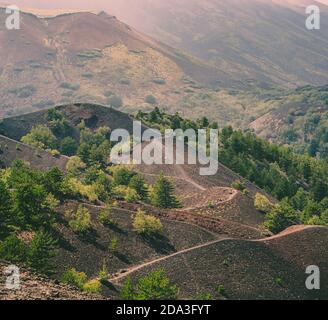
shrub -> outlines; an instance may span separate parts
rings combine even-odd
[[[108,90],[104,92],[104,96],[106,97],[110,97],[114,95],[114,93],[112,91]]]
[[[146,215],[145,212],[140,209],[139,209],[136,214],[133,218],[133,227],[136,232],[142,235],[149,236],[160,234],[163,232],[163,226],[160,220],[160,219],[150,215]]]
[[[211,209],[215,209],[216,207],[215,203],[213,201],[209,201],[207,205],[208,208]]]
[[[86,164],[82,161],[80,157],[76,156],[71,156],[66,165],[66,170],[71,174],[74,176],[78,176],[86,167]]]
[[[223,285],[219,285],[217,288],[217,290],[218,294],[219,294],[224,297],[227,297],[227,293],[225,287]]]
[[[133,189],[132,188],[120,185],[120,186],[115,187],[113,190],[114,194],[119,198],[123,199],[128,202],[131,203],[136,202],[140,199],[136,191]]]
[[[147,95],[145,98],[145,102],[149,104],[153,105],[157,104],[157,99],[152,95]]]
[[[246,189],[246,188],[243,182],[239,180],[237,180],[233,182],[231,186],[233,188],[242,192]]]
[[[257,210],[262,212],[264,213],[268,213],[273,210],[274,206],[274,204],[270,202],[270,200],[265,196],[259,193],[258,192],[255,196],[254,205]]]
[[[120,82],[120,84],[126,85],[130,85],[130,80],[128,79],[121,79]]]
[[[110,96],[107,101],[109,106],[114,107],[112,108],[117,108],[117,109],[122,107],[123,106],[123,102],[121,97],[117,96],[113,95],[115,96]]]
[[[37,90],[37,89],[35,86],[31,85],[27,85],[22,87],[16,88],[9,90],[9,92],[15,95],[19,98],[27,98],[33,95]]]
[[[84,285],[87,281],[87,275],[83,272],[79,272],[74,268],[70,268],[72,269],[68,269],[63,275],[62,278],[62,282],[78,288],[82,290]]]
[[[100,281],[102,281],[103,282],[108,280],[108,278],[109,274],[107,265],[105,260],[104,259],[103,264],[101,270],[100,270],[98,275],[100,279]]]
[[[55,149],[57,144],[57,140],[49,128],[43,125],[38,125],[33,127],[30,133],[23,137],[21,139],[22,142],[31,146],[46,150],[47,149]]]
[[[164,269],[160,269],[153,272],[146,276],[140,278],[137,284],[134,297],[137,300],[176,300],[178,295],[178,289],[175,285],[171,285],[169,278],[166,275]]]
[[[93,185],[84,185],[82,182],[75,178],[70,178],[68,181],[69,188],[70,188],[75,195],[78,195],[83,197],[91,202],[94,202],[98,200],[98,198],[97,194],[95,190],[95,186]]]
[[[93,73],[87,72],[88,73],[83,73],[82,76],[83,78],[90,79],[94,77]]]
[[[75,268],[71,268],[66,271],[65,272],[62,277],[62,282],[67,284],[78,288],[86,292],[96,294],[101,292],[101,284],[99,280],[93,279],[95,280],[89,280],[88,282],[87,275],[83,272],[78,272]]]
[[[156,84],[162,85],[166,84],[166,83],[165,79],[159,78],[157,78],[152,81]]]
[[[203,294],[199,294],[196,298],[196,300],[210,301],[213,300],[213,295],[210,293],[201,293]]]
[[[136,190],[129,187],[127,187],[125,193],[124,200],[129,203],[134,203],[140,200],[140,198]]]
[[[26,247],[23,241],[19,239],[16,235],[10,235],[10,236],[6,238],[3,242],[0,243],[0,257],[5,260],[12,262],[22,262],[25,260],[26,256]]]
[[[93,294],[100,294],[101,292],[101,282],[99,280],[95,279],[87,281],[87,282],[83,285],[82,290],[88,293]]]
[[[99,222],[105,226],[108,226],[115,225],[115,223],[112,216],[112,212],[111,208],[106,208],[108,209],[101,210],[99,213],[98,218]]]
[[[80,85],[78,84],[72,84],[65,82],[60,84],[60,88],[74,91],[78,91],[80,89]]]
[[[91,216],[88,210],[82,205],[80,205],[77,211],[71,216],[71,220],[69,221],[69,225],[75,233],[84,233],[88,232],[91,228],[92,227],[91,222]]]
[[[49,121],[63,120],[63,116],[62,112],[61,112],[56,109],[52,109],[48,110],[48,111],[46,115],[46,120]]]
[[[102,52],[96,49],[92,50],[88,50],[78,53],[77,56],[82,59],[94,59],[101,58],[102,56]]]

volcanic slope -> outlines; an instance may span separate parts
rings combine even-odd
[[[164,268],[170,278],[180,289],[180,298],[190,298],[197,294],[211,293],[216,299],[327,299],[328,291],[328,280],[327,276],[328,266],[327,246],[328,234],[328,228],[322,227],[296,226],[288,229],[280,235],[265,239],[253,241],[226,239],[214,241],[207,244],[179,252],[165,258],[156,260],[150,263],[137,266],[113,278],[112,282],[120,287],[128,275],[136,279],[158,269]],[[317,265],[321,271],[321,290],[308,290],[305,285],[306,278],[305,269],[311,265]]]
[[[18,290],[7,289],[5,286],[6,279],[3,273],[1,273],[0,280],[0,300],[101,300],[105,299],[103,296],[84,293],[77,289],[68,285],[62,284],[55,280],[40,275],[29,269],[20,267],[19,269],[20,273],[20,289]],[[9,263],[4,261],[0,261],[0,267],[3,271],[10,267]]]
[[[218,172],[212,176],[199,176],[200,164],[190,165],[136,165],[135,170],[143,174],[149,184],[154,183],[157,176],[162,172],[174,182],[176,191],[182,202],[183,208],[178,211],[182,214],[188,213],[205,215],[212,218],[225,220],[256,228],[263,223],[264,216],[254,208],[254,197],[257,192],[263,192],[251,183],[244,181],[250,194],[246,195],[230,187],[233,182],[242,178],[218,162]],[[132,118],[126,114],[112,108],[89,104],[72,104],[55,108],[62,112],[74,130],[73,136],[78,140],[79,136],[77,125],[83,120],[88,128],[95,129],[105,125],[113,130],[117,128],[124,128],[132,133]],[[25,135],[36,125],[47,125],[47,109],[25,115],[3,119],[0,125],[0,133],[8,138],[19,141]],[[38,157],[38,152],[31,149],[27,152],[20,152],[13,143],[6,145],[12,147],[1,155],[4,163],[9,163],[16,156],[36,165],[47,162]],[[59,163],[59,167],[63,167],[68,159],[64,157],[55,158],[47,155],[45,159],[49,158],[52,163]],[[35,153],[35,160],[30,159],[28,155],[32,158]]]
[[[95,102],[129,109],[138,106],[149,109],[151,105],[144,101],[149,94],[155,96],[158,103],[173,104],[187,96],[192,85],[201,92],[202,84],[208,85],[215,84],[219,72],[206,64],[179,52],[140,33],[115,18],[104,13],[97,14],[84,12],[65,14],[49,18],[41,18],[33,14],[21,12],[21,29],[17,31],[9,31],[5,28],[0,29],[0,40],[2,44],[0,48],[0,95],[2,102],[0,116],[16,114],[72,102]],[[4,26],[7,16],[4,9],[0,8],[0,24]]]
[[[265,231],[260,228],[263,215],[256,211],[252,203],[252,195],[259,190],[251,184],[246,184],[251,193],[248,197],[231,188],[230,183],[239,176],[223,166],[214,177],[199,177],[198,166],[168,166],[140,166],[137,170],[152,179],[161,171],[175,181],[182,180],[181,189],[176,188],[182,199],[183,205],[182,209],[166,210],[157,209],[143,203],[130,204],[120,201],[113,207],[113,218],[116,223],[110,229],[100,224],[97,217],[100,211],[106,209],[100,205],[82,203],[91,212],[92,232],[84,237],[76,235],[69,227],[66,212],[76,209],[81,203],[74,201],[67,201],[56,208],[59,220],[56,231],[59,247],[59,251],[55,262],[57,279],[68,268],[73,267],[80,271],[84,271],[91,278],[95,278],[103,265],[107,264],[110,271],[109,282],[103,286],[103,294],[108,297],[117,297],[121,285],[128,274],[135,279],[163,266],[171,279],[180,289],[180,298],[193,298],[198,294],[210,292],[217,298],[240,299],[283,299],[309,298],[322,299],[327,297],[326,279],[323,275],[323,290],[316,292],[306,290],[304,286],[306,265],[318,265],[323,273],[327,273],[327,245],[328,229],[323,227],[294,227],[277,236],[263,239]],[[132,119],[123,113],[100,106],[78,104],[58,108],[72,124],[77,124],[84,120],[87,126],[93,129],[106,125],[114,128],[122,123],[131,129]],[[133,229],[131,216],[140,208],[159,217],[164,227],[163,235],[155,239],[149,239],[138,235]],[[6,119],[1,124],[2,134],[11,134],[18,138],[27,133],[33,125],[45,123],[46,111],[37,113]],[[231,209],[235,216],[226,211],[212,213],[200,210],[209,201],[217,200],[217,206],[235,201],[239,209]],[[118,248],[114,252],[108,249],[113,238],[118,241]],[[31,153],[29,163],[34,165],[32,148],[24,145]],[[214,200],[217,191],[222,193]],[[5,158],[8,152],[3,152],[1,156]],[[22,154],[17,152],[16,157],[21,158]],[[205,198],[206,190],[211,198]]]

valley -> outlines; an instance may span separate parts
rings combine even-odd
[[[328,58],[328,6],[320,1],[321,29],[309,31],[305,27],[304,8],[311,0],[209,0],[95,1],[93,9],[65,9],[71,1],[61,2],[61,9],[49,3],[35,1],[21,12],[21,30],[0,30],[0,268],[7,271],[0,274],[0,300],[316,300],[326,300],[328,296]],[[313,265],[320,269],[320,290],[308,290],[306,268]],[[126,315],[132,312],[150,313],[149,309],[133,309],[127,302],[118,312]],[[0,25],[6,20],[5,9],[0,4]],[[8,284],[15,285],[18,278],[20,289],[8,290]],[[123,164],[117,161],[124,156],[132,161]],[[178,131],[188,134],[178,140]],[[180,308],[171,312],[189,312]]]
[[[7,260],[9,256],[5,248],[7,241],[20,241],[21,245],[32,246],[34,237],[53,237],[56,241],[56,253],[44,264],[53,271],[41,271],[51,277],[77,287],[89,294],[101,294],[103,298],[120,299],[127,294],[129,279],[135,283],[144,277],[164,274],[179,288],[178,299],[188,299],[203,295],[209,295],[216,299],[322,299],[326,293],[326,277],[322,279],[322,290],[317,295],[303,287],[305,266],[314,262],[319,265],[324,275],[327,268],[326,246],[327,228],[323,226],[304,226],[299,220],[297,228],[292,226],[296,222],[289,222],[272,233],[264,213],[260,211],[255,199],[260,196],[276,201],[264,191],[221,164],[216,176],[199,177],[198,165],[137,165],[124,167],[111,164],[99,154],[95,164],[92,154],[85,154],[84,143],[96,143],[88,149],[96,152],[97,142],[102,146],[101,152],[107,152],[101,134],[123,122],[127,130],[132,130],[132,118],[116,110],[90,104],[75,104],[6,119],[1,124],[0,144],[1,148],[0,160],[3,167],[0,185],[5,196],[6,184],[21,190],[26,182],[33,188],[40,188],[56,197],[45,207],[50,219],[45,226],[46,234],[40,228],[45,217],[34,214],[33,222],[19,222],[19,232],[11,233],[9,228],[0,248],[0,256]],[[59,142],[65,138],[65,133],[77,137],[78,151],[69,157],[47,149],[19,143],[38,126],[50,127],[57,135]],[[161,205],[154,192],[162,178],[171,181],[175,193],[168,193],[165,199],[173,202]],[[138,230],[136,219],[151,219],[153,226],[160,229],[148,234]],[[16,257],[18,262],[40,271],[29,255],[26,259]],[[54,179],[56,188],[46,182],[43,177]],[[38,285],[47,286],[50,279],[44,278]],[[160,113],[161,119],[170,119],[170,115]],[[284,212],[282,201],[276,208]],[[64,131],[56,129],[60,123]],[[14,192],[12,201],[18,201]],[[301,218],[301,211],[294,212]],[[59,292],[57,298],[65,298]],[[135,176],[137,184],[131,183]],[[191,281],[185,282],[186,275]],[[322,207],[327,202],[323,198]],[[36,295],[30,292],[31,299]],[[21,164],[18,159],[25,160]]]

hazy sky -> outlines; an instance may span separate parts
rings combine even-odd
[[[26,7],[44,9],[66,9],[87,10],[92,9],[90,10],[95,10],[99,11],[101,10],[105,10],[109,12],[111,7],[110,3],[114,3],[115,5],[119,6],[121,10],[124,8],[124,2],[130,2],[123,0],[58,0],[54,1],[36,0],[13,0],[9,1],[4,0],[0,0],[0,3],[7,3],[14,4],[19,6]],[[287,0],[293,3],[300,3],[304,2],[304,0]],[[328,0],[316,0],[319,1],[328,5]],[[128,4],[126,8],[128,11]],[[150,3],[153,0],[149,0]],[[280,0],[285,2],[286,0]],[[135,0],[133,1],[139,1]]]

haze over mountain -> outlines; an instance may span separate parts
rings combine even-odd
[[[21,30],[0,29],[0,40],[2,44],[0,48],[0,90],[1,104],[0,115],[11,115],[15,109],[29,108],[25,111],[75,101],[88,102],[96,102],[117,107],[122,107],[121,97],[126,105],[135,108],[146,103],[146,107],[156,103],[174,104],[185,96],[190,85],[196,86],[195,80],[210,86],[214,85],[219,81],[226,83],[230,81],[226,74],[154,40],[142,34],[104,12],[97,14],[86,12],[66,14],[50,18],[40,18],[32,14],[21,13]],[[0,24],[5,25],[6,14],[2,8],[0,14]],[[152,95],[146,102],[146,97]]]
[[[328,10],[325,5],[321,5],[321,30],[309,31],[305,28],[306,15],[303,6],[320,2],[305,0],[292,0],[288,1],[276,0],[208,0],[204,1],[188,0],[170,0],[166,1],[156,0],[142,0],[138,1],[130,0],[110,0],[108,1],[96,1],[91,5],[84,1],[50,4],[44,5],[45,8],[66,7],[104,9],[113,14],[117,15],[123,21],[165,43],[187,52],[211,63],[227,74],[230,79],[239,79],[243,82],[263,86],[275,84],[282,86],[295,86],[307,84],[321,85],[327,83],[328,49]],[[40,1],[18,1],[23,5],[40,6]]]

